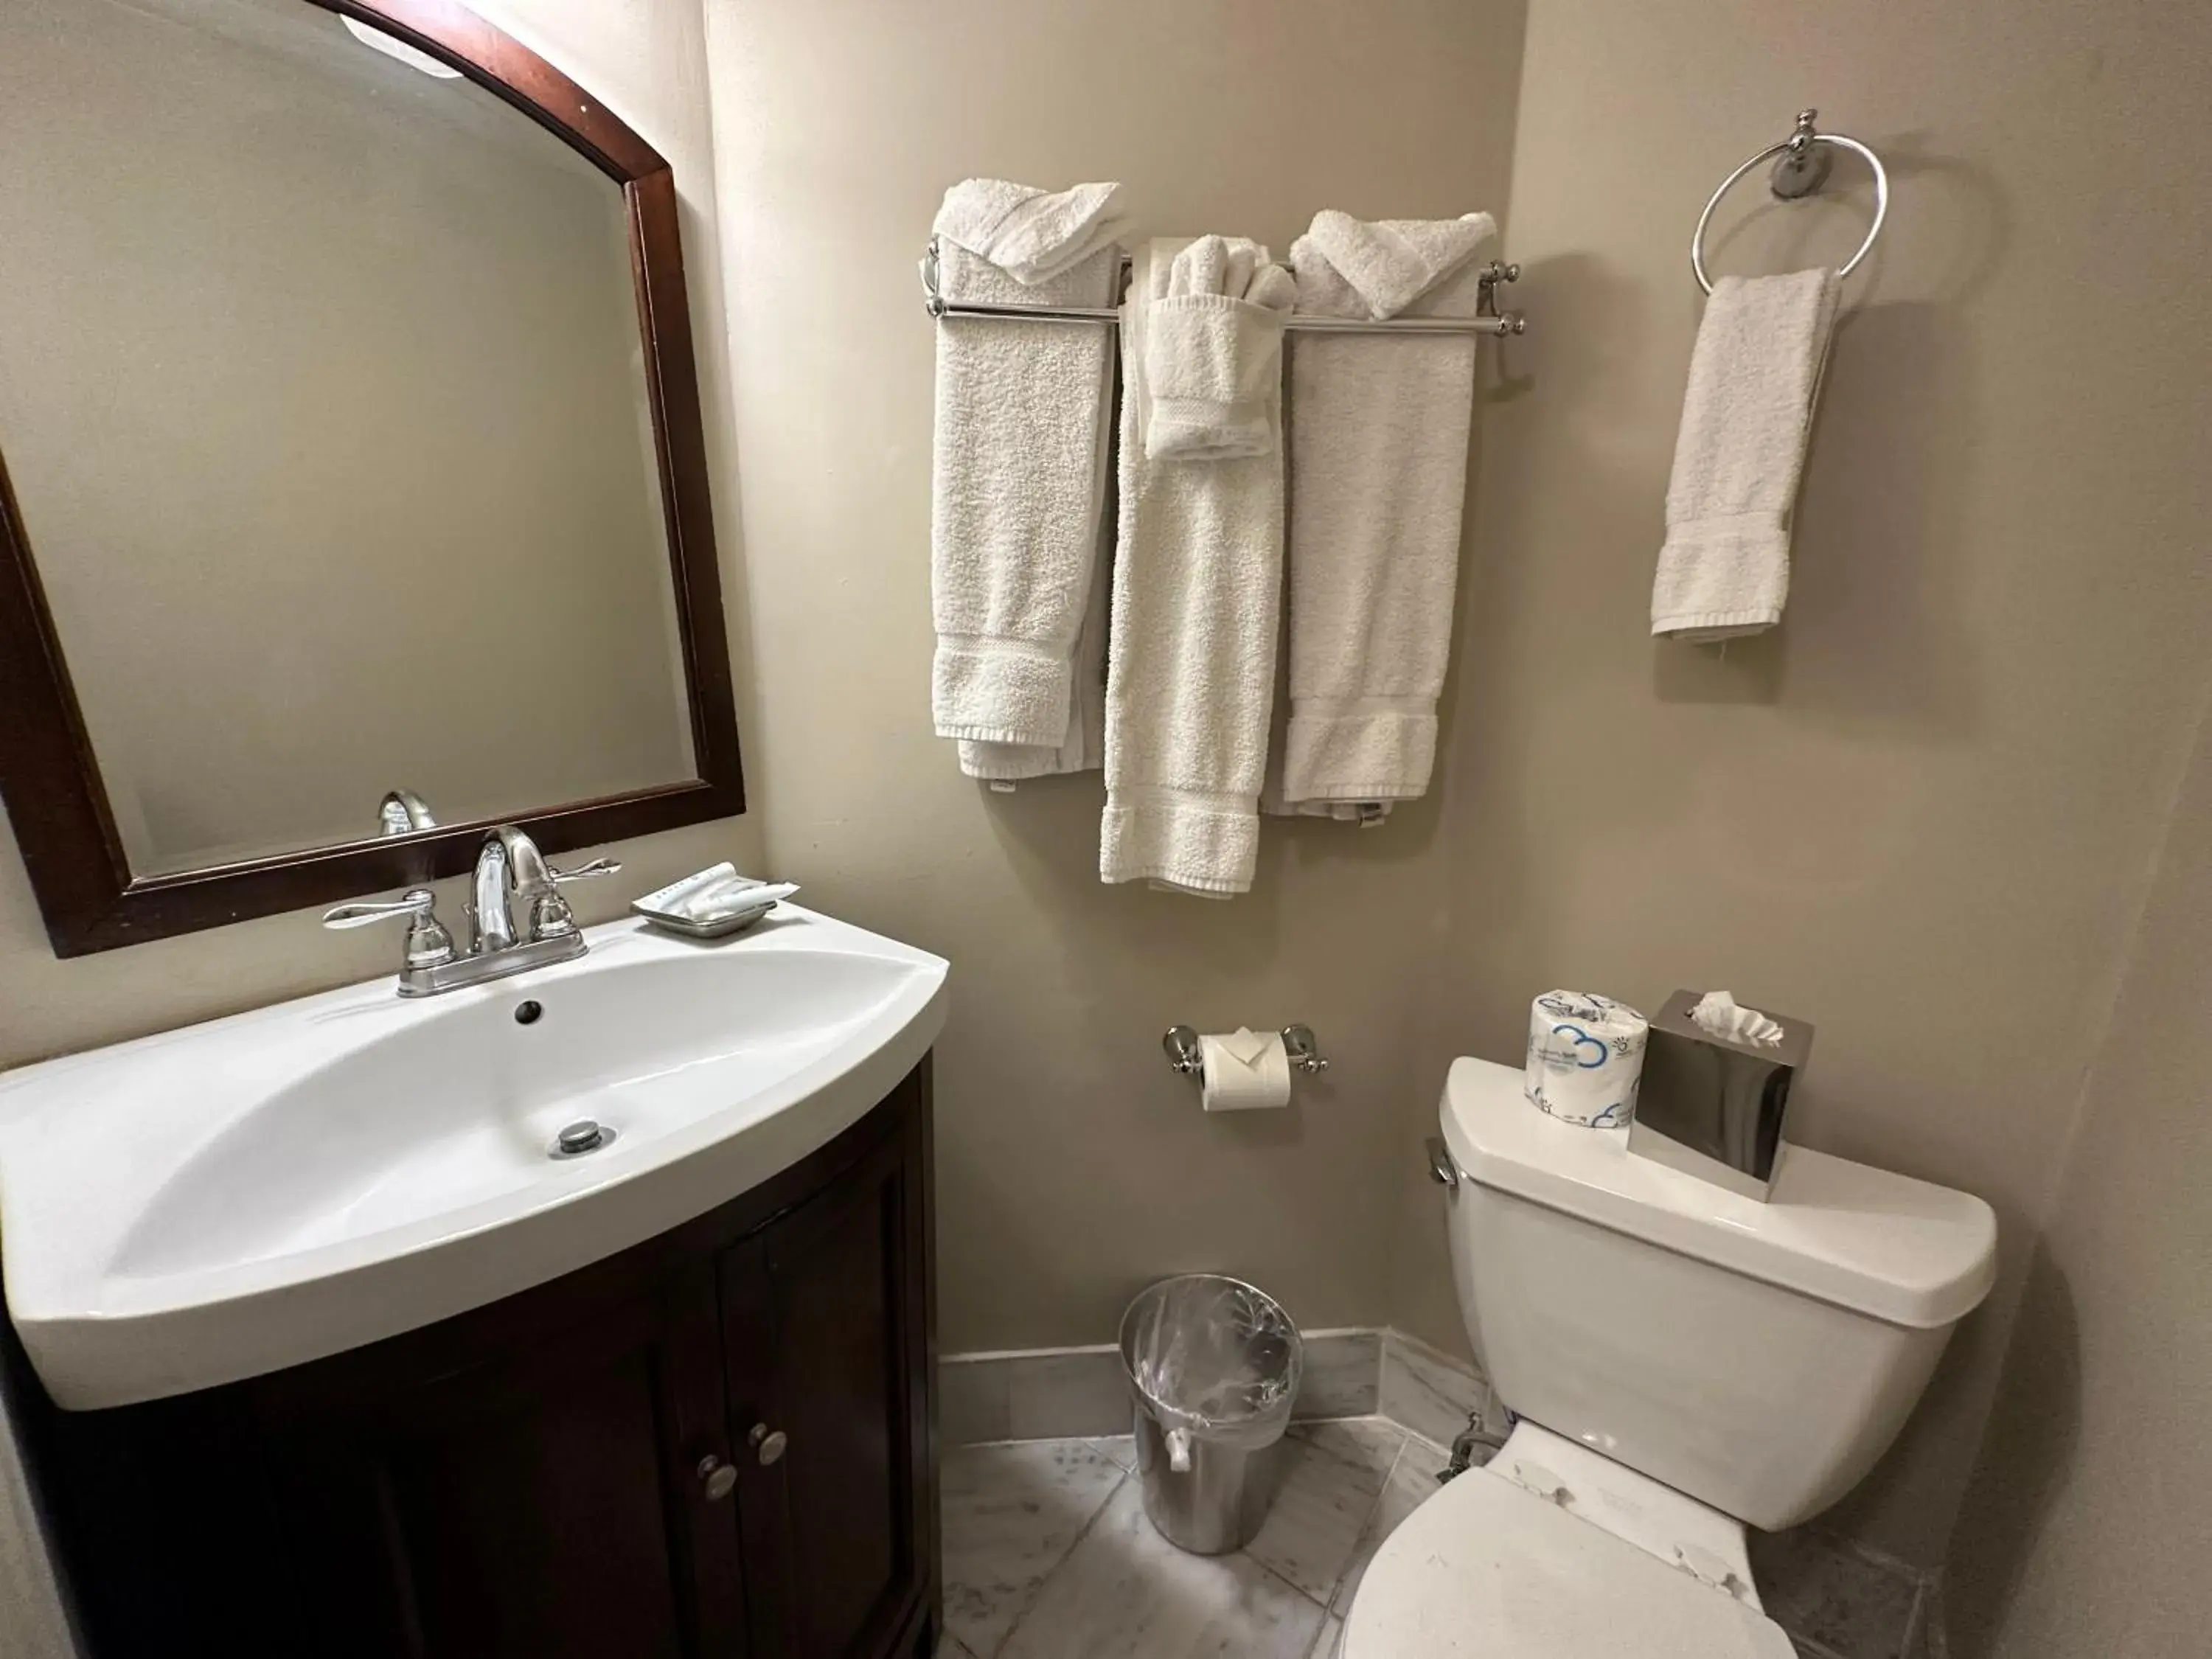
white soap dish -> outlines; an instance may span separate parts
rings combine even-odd
[[[798,884],[771,884],[738,875],[732,866],[726,862],[700,872],[632,901],[631,909],[655,926],[694,939],[720,939],[744,931],[770,913],[781,901],[798,892]]]

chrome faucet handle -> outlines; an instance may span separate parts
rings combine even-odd
[[[561,869],[548,866],[545,872],[551,882],[556,885],[574,881],[587,879],[619,873],[623,867],[619,861],[602,856],[571,869]]]
[[[404,945],[405,965],[410,968],[435,966],[453,959],[453,939],[434,915],[434,894],[427,888],[411,890],[398,901],[358,901],[335,906],[322,915],[322,926],[332,929],[349,929],[397,917],[408,918],[410,924]]]
[[[337,905],[326,911],[321,919],[323,927],[333,929],[349,929],[393,917],[427,917],[434,915],[434,896],[429,889],[415,889],[396,901],[356,901]]]
[[[556,888],[568,883],[617,874],[622,868],[620,862],[601,856],[573,869],[564,870],[548,866],[545,872],[550,885],[533,900],[530,917],[530,936],[536,940],[568,936],[576,931],[574,917],[567,901],[559,895]]]

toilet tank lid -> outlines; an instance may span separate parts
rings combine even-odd
[[[1978,1304],[1992,1285],[1996,1267],[1996,1218],[1988,1204],[1972,1195],[1792,1145],[1786,1149],[1770,1200],[1763,1202],[1626,1152],[1626,1130],[1586,1128],[1555,1120],[1525,1100],[1522,1070],[1462,1057],[1450,1066],[1439,1115],[1446,1141],[1462,1172],[1479,1183],[1722,1267],[1905,1327],[1929,1328],[1951,1325]]]

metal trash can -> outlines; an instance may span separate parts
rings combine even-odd
[[[1124,1313],[1119,1344],[1133,1395],[1135,1439],[1146,1510],[1159,1534],[1185,1551],[1210,1556],[1239,1549],[1256,1534],[1275,1493],[1280,1443],[1302,1375],[1303,1343],[1296,1326],[1279,1304],[1252,1285],[1220,1275],[1194,1274],[1163,1280],[1140,1293]]]

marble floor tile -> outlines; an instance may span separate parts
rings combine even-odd
[[[1321,1606],[1241,1553],[1211,1559],[1187,1554],[1157,1535],[1144,1514],[1139,1485],[1127,1480],[1015,1626],[1000,1659],[1309,1659],[1324,1617]]]
[[[1489,1390],[1471,1367],[1394,1329],[1384,1334],[1377,1408],[1381,1413],[1428,1440],[1446,1445],[1466,1427],[1469,1413],[1482,1406]]]
[[[944,1454],[941,1479],[946,1630],[980,1659],[989,1659],[1109,1497],[1127,1480],[1125,1468],[1079,1440],[951,1448]]]
[[[1137,1470],[1137,1454],[1134,1437],[1132,1434],[1091,1439],[1088,1443],[1095,1450],[1133,1473]]]
[[[1294,1419],[1363,1417],[1376,1413],[1381,1360],[1381,1333],[1373,1329],[1311,1333],[1305,1337],[1304,1370],[1293,1410]]]
[[[1370,1418],[1293,1425],[1286,1438],[1286,1454],[1278,1472],[1279,1485],[1261,1528],[1247,1548],[1247,1554],[1324,1604],[1347,1566],[1406,1438],[1404,1432],[1383,1419]]]
[[[1434,1474],[1443,1463],[1433,1448],[1410,1436],[1389,1475],[1331,1598],[1330,1609],[1340,1617],[1347,1613],[1360,1579],[1380,1546],[1419,1504],[1440,1489]]]
[[[1941,1577],[1930,1577],[1923,1580],[1921,1591],[1908,1627],[1905,1659],[1947,1659],[1948,1647]]]
[[[1754,1579],[1768,1614],[1790,1634],[1841,1659],[1902,1659],[1908,1650],[1921,1583],[1909,1571],[1813,1528],[1801,1528],[1780,1534],[1753,1533],[1749,1539]]]
[[[1310,1659],[1339,1659],[1341,1646],[1344,1620],[1333,1613],[1326,1617],[1311,1653]]]

